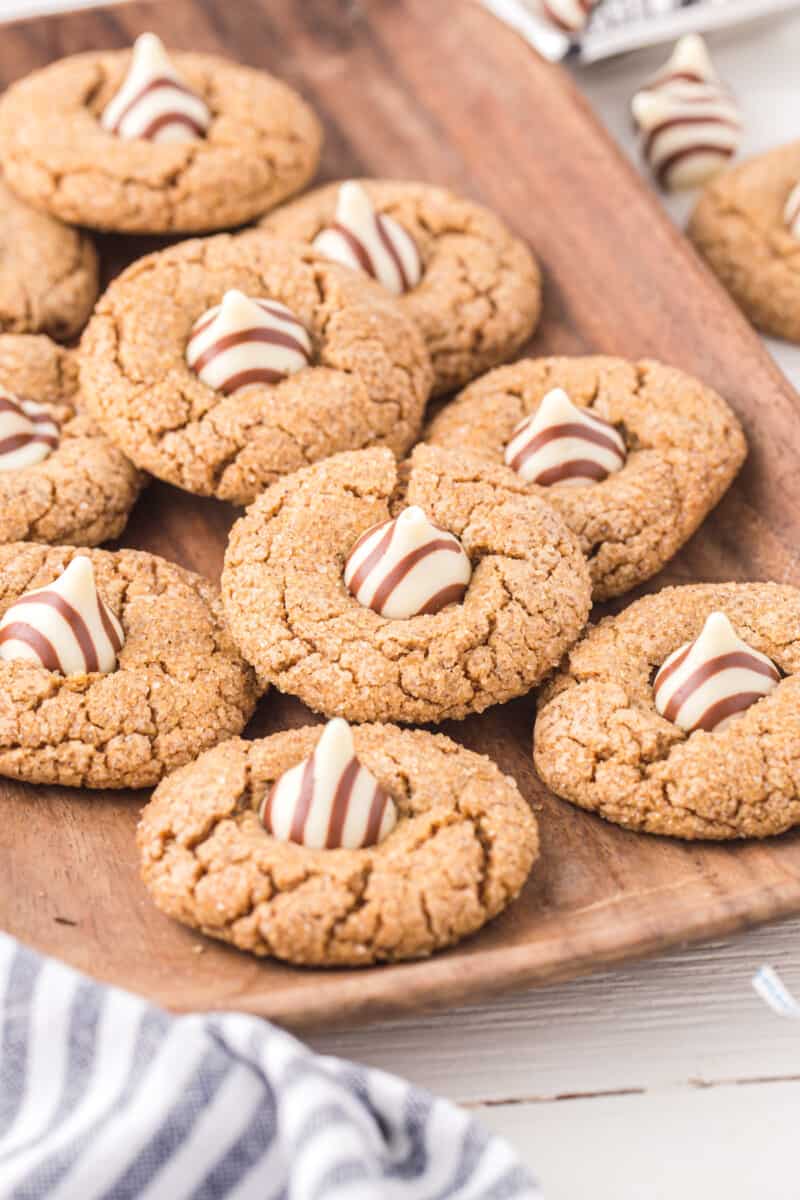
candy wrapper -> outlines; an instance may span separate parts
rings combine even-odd
[[[703,32],[797,8],[797,0],[481,0],[484,6],[515,29],[545,57],[556,62],[571,54],[588,63],[641,47],[675,39],[688,31]]]

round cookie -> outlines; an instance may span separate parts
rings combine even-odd
[[[4,181],[0,178],[0,332],[23,333],[44,333],[61,340],[69,339],[80,332],[90,314],[98,293],[98,262],[96,250],[87,235],[35,210],[14,195]]]
[[[65,676],[25,661],[0,661],[0,774],[26,782],[95,788],[136,788],[152,786],[164,775],[221,740],[241,732],[254,707],[258,692],[252,671],[240,658],[227,630],[217,589],[204,579],[156,556],[130,550],[111,552],[17,543],[0,547],[0,617],[27,591],[51,583],[78,553],[85,553],[93,564],[100,594],[122,625],[125,639],[113,673]]]
[[[413,239],[422,258],[423,274],[420,283],[399,297],[400,303],[422,330],[435,369],[434,395],[450,391],[515,354],[535,329],[541,310],[541,275],[530,250],[492,212],[448,190],[425,183],[360,180],[378,212],[396,220]],[[339,183],[318,189],[270,214],[262,223],[270,231],[291,239],[310,242],[334,219]]]
[[[313,752],[321,727],[305,727],[251,742],[235,739],[217,747],[163,781],[144,810],[138,829],[143,878],[158,907],[175,919],[257,955],[270,955],[302,965],[351,966],[421,957],[450,945],[479,929],[517,897],[538,854],[537,824],[515,783],[487,757],[468,751],[444,736],[387,725],[362,725],[353,730],[357,756],[395,800],[400,815],[394,830],[379,844],[356,850],[316,850],[270,837],[257,815],[262,799],[280,774]]]
[[[644,598],[590,629],[568,655],[560,672],[543,691],[534,734],[534,760],[541,778],[557,795],[633,830],[691,839],[761,837],[784,832],[800,820],[800,590],[772,583],[728,583],[671,587]],[[716,610],[727,614],[737,634],[754,650],[767,655],[785,675],[775,690],[722,729],[686,733],[656,710],[651,681],[669,654],[699,634],[707,617]]]
[[[800,180],[800,140],[745,161],[714,179],[704,190],[691,216],[688,227],[689,237],[750,320],[763,332],[800,343],[800,274],[797,269],[800,244],[785,223],[784,212],[790,193]]]
[[[425,438],[432,444],[481,455],[499,466],[517,423],[536,410],[545,394],[556,387],[564,388],[575,405],[586,407],[612,423],[624,435],[628,452],[624,467],[599,483],[567,488],[527,485],[529,493],[552,503],[578,538],[589,565],[595,601],[620,595],[652,576],[678,551],[724,494],[746,456],[746,443],[739,423],[727,404],[711,389],[677,369],[648,360],[637,363],[602,355],[576,358],[546,358],[525,360],[497,369],[468,387],[432,421]],[[509,466],[500,469],[517,478]]]
[[[305,246],[286,243],[258,231],[187,242],[138,260],[113,282],[100,301],[81,343],[81,381],[87,405],[111,438],[142,468],[186,490],[246,505],[279,476],[341,450],[379,443],[402,454],[419,433],[431,381],[430,363],[419,331],[380,287],[348,270],[326,262]],[[231,289],[283,302],[302,321],[312,338],[312,364],[276,383],[251,385],[226,396],[208,386],[187,366],[186,349],[193,323]]]
[[[26,541],[94,545],[117,537],[123,530],[145,479],[119,449],[114,446],[81,410],[76,356],[43,336],[0,334],[0,388],[43,406],[59,427],[59,444],[42,462],[19,469],[0,471],[0,542]]]
[[[0,157],[9,183],[21,197],[64,221],[105,230],[135,233],[182,233],[210,231],[240,224],[260,215],[304,186],[317,168],[322,132],[314,114],[293,90],[270,75],[215,56],[176,52],[171,59],[184,82],[205,101],[213,116],[206,136],[189,142],[124,140],[102,129],[99,117],[120,87],[130,65],[131,51],[88,52],[65,58],[31,74],[11,86],[0,100]]]
[[[400,469],[388,450],[376,449],[341,454],[278,482],[261,496],[232,530],[223,573],[223,596],[233,636],[262,681],[296,695],[315,710],[357,721],[437,722],[462,717],[527,692],[553,668],[584,626],[590,603],[590,586],[585,563],[574,539],[552,508],[527,496],[508,474],[470,458],[422,445]],[[354,543],[370,526],[397,513],[405,505],[419,505],[433,522],[459,537],[474,569],[463,602],[407,619],[389,619],[358,602],[345,586],[342,568]]]

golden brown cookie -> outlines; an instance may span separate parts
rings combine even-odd
[[[286,731],[253,743],[235,739],[217,747],[163,781],[142,814],[138,832],[143,878],[157,905],[171,917],[253,953],[316,966],[359,965],[425,956],[452,944],[483,926],[518,895],[538,854],[536,821],[514,782],[486,757],[470,752],[443,736],[386,725],[362,725],[353,730],[358,757],[392,796],[400,812],[394,830],[379,844],[356,850],[315,850],[269,836],[257,815],[266,792],[279,775],[311,754],[320,734],[319,726]]]
[[[87,235],[37,211],[21,200],[0,180],[0,332],[25,333],[43,332],[62,340],[70,338],[81,330],[89,316],[98,293],[98,261],[94,246]]]
[[[88,407],[107,433],[141,468],[186,490],[245,504],[281,475],[341,450],[379,444],[402,454],[418,435],[431,382],[430,362],[418,329],[376,284],[321,259],[307,247],[286,243],[259,231],[187,242],[138,260],[114,281],[101,299],[81,343],[81,382]],[[245,386],[227,395],[205,384],[187,364],[186,352],[193,324],[231,288],[286,304],[307,329],[312,345],[311,365],[277,382]]]
[[[0,542],[23,541],[95,545],[120,535],[145,478],[81,410],[77,366],[74,354],[56,345],[43,335],[0,335],[0,390],[11,394],[12,402],[22,397],[40,407],[57,426],[56,443],[43,461],[21,468],[5,469],[4,462],[13,462],[14,450],[8,456],[3,453],[0,437]],[[0,412],[0,424],[7,418]]]
[[[253,673],[237,653],[226,626],[217,589],[202,578],[153,555],[129,550],[113,552],[89,550],[100,594],[122,626],[125,639],[114,670],[108,674],[63,675],[34,663],[0,661],[0,774],[27,782],[98,788],[137,788],[155,785],[162,776],[223,739],[240,733],[255,706],[257,691]],[[17,543],[0,547],[0,617],[27,591],[52,583],[79,550]]]
[[[542,693],[534,735],[534,760],[541,778],[558,795],[630,829],[691,839],[761,837],[783,832],[800,821],[800,605],[800,590],[772,583],[728,583],[674,587],[646,597],[590,629],[568,655],[561,670]],[[738,635],[754,650],[768,656],[785,676],[771,694],[759,700],[724,728],[687,733],[656,710],[652,683],[656,672],[675,649],[698,636],[708,616],[716,610],[726,614]]]
[[[422,259],[422,280],[400,297],[400,302],[422,331],[434,365],[434,394],[447,392],[513,356],[534,330],[541,311],[541,275],[530,250],[490,211],[446,189],[425,183],[361,180],[378,213],[395,219],[412,238]],[[267,229],[288,238],[310,242],[335,219],[339,183],[317,189],[268,216],[263,223]]]
[[[703,191],[689,221],[688,230],[689,237],[750,320],[762,331],[800,343],[800,242],[790,231],[785,211],[790,194],[800,180],[800,145],[798,141],[750,159],[718,176]]]
[[[9,183],[23,199],[65,221],[100,229],[137,233],[204,232],[237,225],[256,217],[303,187],[314,174],[321,144],[321,129],[313,113],[294,91],[270,75],[212,55],[175,53],[171,60],[184,81],[209,107],[212,119],[206,135],[188,142],[125,140],[103,129],[99,118],[120,87],[130,64],[130,51],[82,53],[56,62],[14,83],[0,101],[0,156]]]
[[[564,388],[573,402],[612,423],[625,439],[628,454],[623,467],[602,481],[576,487],[527,485],[530,493],[554,505],[578,538],[589,563],[595,601],[622,594],[656,573],[688,539],[725,492],[745,458],[746,444],[740,425],[730,408],[713,390],[675,368],[648,360],[636,363],[617,358],[590,356],[581,358],[548,358],[524,360],[496,370],[469,386],[433,420],[425,437],[431,444],[481,455],[499,466],[517,424],[534,411],[551,388]]]
[[[231,532],[223,576],[224,599],[233,635],[261,680],[302,698],[312,709],[352,720],[440,721],[463,717],[526,692],[554,667],[580,632],[589,612],[590,586],[586,567],[575,540],[553,509],[523,493],[509,474],[470,458],[422,445],[400,469],[388,450],[377,449],[341,454],[278,482],[257,500]],[[365,530],[410,505],[420,505],[430,519],[459,538],[473,566],[465,598],[434,613],[393,620],[360,603],[344,584],[345,558]]]

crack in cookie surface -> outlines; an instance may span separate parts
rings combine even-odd
[[[169,915],[257,955],[271,955],[304,965],[361,965],[428,955],[474,932],[511,902],[522,888],[539,850],[536,821],[513,781],[486,757],[469,752],[443,736],[382,725],[366,725],[353,729],[358,756],[395,799],[401,814],[395,830],[379,845],[357,850],[315,851],[268,836],[256,814],[260,800],[279,775],[308,755],[318,740],[319,727],[287,731],[257,742],[229,741],[174,774],[160,786],[143,813],[138,832],[143,878],[157,905]]]
[[[464,716],[528,691],[552,668],[583,627],[589,609],[589,576],[576,542],[551,507],[530,498],[509,474],[465,456],[423,446],[400,469],[390,453],[379,449],[342,454],[291,476],[266,491],[232,530],[223,577],[224,598],[234,637],[263,680],[300,697],[315,710],[356,720],[438,721]],[[392,621],[357,603],[343,582],[344,561],[357,537],[407,504],[419,504],[430,518],[459,537],[475,568],[464,602],[430,615]]]
[[[635,363],[602,355],[579,358],[550,358],[526,360],[497,369],[471,385],[433,419],[424,437],[432,444],[482,456],[516,479],[515,473],[503,466],[503,452],[517,424],[532,412],[550,389],[562,386],[576,405],[589,408],[624,431],[628,449],[627,465],[600,483],[578,488],[542,488],[528,484],[528,492],[555,506],[578,539],[589,563],[595,601],[625,593],[657,572],[679,549],[723,495],[745,458],[746,444],[739,423],[727,404],[711,389],[677,369],[651,361]]]
[[[800,822],[800,591],[789,586],[767,583],[674,586],[637,601],[617,617],[609,617],[592,627],[567,656],[561,670],[542,691],[534,734],[534,761],[542,779],[559,795],[614,822],[641,831],[687,838],[761,837],[782,832]],[[714,610],[724,611],[747,644],[769,656],[785,675],[775,690],[722,730],[687,734],[656,711],[651,684],[652,673],[676,647],[697,636],[707,616]]]

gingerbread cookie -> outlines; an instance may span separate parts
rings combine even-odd
[[[578,538],[588,561],[596,601],[624,593],[656,573],[679,549],[723,495],[744,460],[747,446],[738,421],[725,402],[711,389],[677,369],[648,360],[638,363],[610,357],[528,359],[496,370],[469,386],[432,421],[427,437],[432,444],[480,455],[526,482],[532,494],[554,505]],[[554,389],[567,394],[560,399],[548,396]],[[586,464],[580,470],[575,474],[575,462]],[[583,421],[583,430],[572,428]]]
[[[106,290],[82,339],[81,380],[88,407],[110,436],[141,468],[186,490],[246,504],[279,476],[341,450],[379,444],[403,453],[418,435],[431,382],[431,367],[420,333],[391,297],[369,280],[321,258],[308,247],[286,243],[259,231],[183,243],[136,261]]]
[[[530,250],[490,211],[443,188],[421,183],[364,180],[327,185],[272,213],[262,224],[281,236],[313,243],[321,253],[373,277],[398,297],[404,308],[422,330],[433,362],[436,394],[452,390],[515,354],[534,330],[541,310],[541,276]]]
[[[797,270],[800,229],[797,225],[796,189],[800,183],[800,140],[748,160],[717,177],[704,190],[687,225],[689,237],[750,320],[764,332],[800,343],[800,275]]]
[[[240,733],[254,708],[257,692],[253,673],[238,655],[226,627],[217,590],[204,579],[153,555],[129,550],[107,552],[17,543],[0,548],[0,774],[27,782],[98,788],[137,788],[155,785],[161,777],[224,738]]]
[[[325,728],[309,727],[279,733],[259,741],[230,740],[164,780],[143,812],[138,831],[143,878],[157,905],[169,916],[254,954],[272,956],[302,965],[354,966],[426,956],[471,934],[504,909],[519,893],[539,852],[536,821],[514,782],[486,757],[466,750],[444,736],[387,725],[361,725],[351,730],[341,721]],[[342,839],[342,828],[365,826],[357,798],[360,786],[370,808],[376,795],[393,818],[368,845],[362,838]],[[298,836],[286,836],[276,813],[280,789],[291,810],[280,814]],[[298,772],[308,780],[304,794],[295,782]]]
[[[153,35],[142,35],[133,51],[94,52],[67,57],[18,81],[0,99],[0,155],[9,183],[21,197],[64,221],[100,229],[136,233],[170,233],[212,231],[249,221],[302,188],[314,174],[321,145],[321,129],[313,113],[294,91],[268,74],[210,55],[166,52]]]
[[[0,542],[27,541],[92,545],[115,538],[122,532],[144,479],[122,452],[113,445],[81,410],[76,357],[43,335],[0,335]]]
[[[691,839],[761,837],[782,832],[800,822],[800,590],[772,583],[728,583],[672,587],[639,600],[618,615],[601,621],[570,651],[558,676],[543,690],[534,735],[534,759],[540,776],[558,795],[631,829]]]
[[[0,332],[23,333],[43,332],[62,340],[71,338],[81,330],[89,316],[98,293],[98,262],[95,248],[87,235],[35,210],[18,198],[0,178]]]
[[[590,603],[588,572],[575,540],[552,508],[527,494],[524,486],[504,469],[434,447],[420,446],[401,468],[384,448],[341,454],[280,481],[261,496],[231,532],[223,576],[224,600],[234,638],[263,681],[298,696],[314,710],[355,720],[389,719],[404,722],[434,722],[463,717],[526,692],[554,667],[584,626]]]

